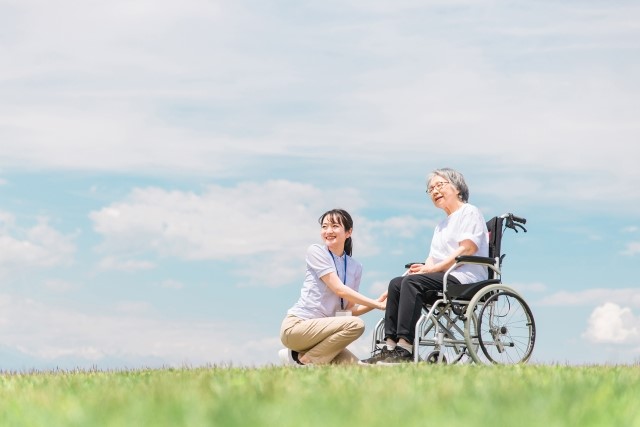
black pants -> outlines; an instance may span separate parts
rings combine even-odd
[[[390,338],[397,342],[400,337],[413,344],[416,323],[420,316],[422,306],[426,303],[431,304],[437,300],[437,294],[443,290],[444,272],[424,274],[412,274],[394,278],[389,282],[385,319],[385,339]],[[448,283],[461,283],[450,274],[447,279]]]

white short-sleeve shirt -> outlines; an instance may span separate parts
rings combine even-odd
[[[320,278],[328,273],[333,272],[337,274],[346,286],[358,291],[362,274],[362,265],[357,261],[345,253],[342,257],[332,256],[327,247],[319,244],[313,244],[307,249],[306,260],[306,273],[300,297],[293,307],[289,309],[287,313],[305,319],[310,319],[334,316],[336,311],[341,309],[340,304],[340,299]],[[345,278],[345,256],[346,258],[346,281]],[[346,308],[347,301],[343,301]]]
[[[459,241],[468,240],[474,242],[478,249],[473,255],[488,257],[488,232],[484,218],[480,211],[473,205],[465,203],[462,207],[440,222],[435,228],[429,255],[436,264],[446,258],[459,247]],[[481,281],[488,278],[487,268],[480,265],[467,264],[456,268],[451,274],[463,284]]]

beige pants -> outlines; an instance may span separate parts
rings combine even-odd
[[[365,327],[363,320],[354,316],[332,317],[313,319],[303,319],[289,314],[282,322],[280,337],[283,344],[288,348],[303,354],[314,364],[324,364],[333,363],[337,364],[354,363],[359,359],[345,348],[362,335]]]

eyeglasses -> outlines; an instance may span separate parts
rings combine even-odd
[[[440,191],[444,186],[445,185],[450,183],[447,181],[441,181],[427,188],[426,193],[430,195],[432,194],[434,190]]]

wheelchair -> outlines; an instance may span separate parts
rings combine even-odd
[[[534,347],[536,335],[535,322],[530,308],[521,295],[512,288],[502,283],[501,273],[502,261],[506,255],[501,253],[502,234],[508,228],[517,232],[519,228],[525,232],[526,219],[509,213],[490,219],[487,223],[489,234],[489,257],[462,256],[456,257],[456,263],[445,273],[442,291],[435,302],[423,305],[421,318],[417,321],[414,344],[414,362],[446,364],[466,363],[489,364],[524,364],[529,360]],[[480,282],[467,284],[447,284],[447,276],[462,264],[478,264],[488,267],[488,279]],[[372,353],[378,351],[386,344],[384,338],[384,317],[376,325],[373,336]]]

